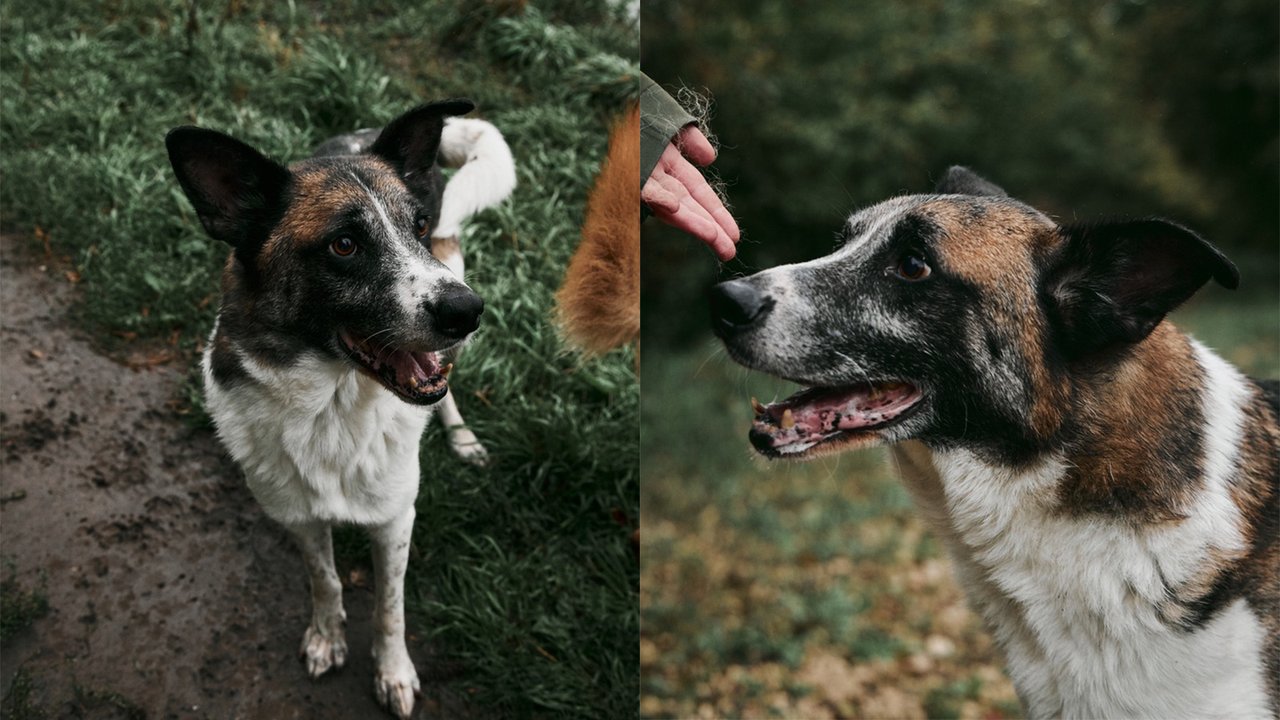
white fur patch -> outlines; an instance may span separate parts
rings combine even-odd
[[[1077,717],[1224,718],[1268,717],[1270,713],[1263,676],[1262,643],[1266,631],[1244,600],[1233,603],[1200,629],[1184,632],[1162,621],[1159,607],[1168,600],[1166,587],[1176,589],[1202,572],[1214,553],[1232,555],[1243,550],[1239,515],[1227,492],[1240,439],[1241,405],[1249,396],[1243,380],[1232,367],[1197,345],[1205,373],[1206,458],[1204,488],[1194,499],[1187,521],[1150,528],[1107,516],[1072,517],[1057,510],[1057,485],[1067,468],[1059,457],[1019,471],[987,464],[964,449],[932,453],[934,481],[914,471],[903,476],[955,560],[957,576],[1007,656],[1009,671],[1032,717]]]
[[[506,198],[514,191],[517,181],[515,166],[511,151],[500,131],[487,121],[470,118],[448,118],[442,132],[439,156],[442,165],[460,168],[449,181],[443,194],[440,218],[432,233],[433,237],[461,237],[461,222],[479,211],[497,204]]]
[[[381,199],[366,186],[353,170],[350,175],[366,194],[369,198],[370,202],[381,222],[385,232],[385,237],[390,240],[399,237],[400,233],[392,222]]]
[[[256,381],[223,388],[212,378],[212,340],[203,361],[207,407],[217,426],[219,437],[245,472],[247,484],[268,515],[287,526],[315,521],[377,525],[396,517],[416,498],[419,475],[418,443],[431,409],[405,403],[346,361],[304,356],[286,368],[265,367],[243,352],[237,353],[245,371]]]

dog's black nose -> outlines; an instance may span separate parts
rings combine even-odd
[[[751,283],[745,280],[732,280],[714,286],[710,291],[710,300],[713,330],[719,335],[732,334],[746,329],[763,319],[773,307],[773,299],[762,293]]]
[[[479,326],[479,318],[484,308],[484,301],[476,294],[463,286],[445,291],[430,308],[436,329],[447,336],[460,338],[474,331]]]

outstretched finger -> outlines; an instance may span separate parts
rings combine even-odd
[[[667,172],[684,186],[695,201],[705,209],[707,214],[717,223],[731,243],[739,240],[740,232],[736,223],[718,196],[710,186],[698,169],[682,158],[667,168]]]
[[[716,151],[704,134],[696,125],[689,125],[682,129],[677,138],[680,150],[684,156],[699,166],[707,166],[716,159]]]
[[[680,198],[663,186],[660,178],[665,177],[666,173],[660,168],[656,168],[642,188],[641,199],[655,214],[674,214],[680,209]]]

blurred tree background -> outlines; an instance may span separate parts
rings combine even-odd
[[[642,66],[659,83],[705,90],[714,98],[710,126],[723,145],[716,166],[746,237],[741,259],[723,269],[737,274],[830,251],[834,232],[850,210],[902,192],[924,192],[948,164],[968,164],[1019,197],[1060,218],[1161,214],[1191,225],[1246,265],[1275,270],[1280,215],[1277,27],[1280,7],[1274,0],[1227,0],[1215,3],[1157,3],[1140,0],[962,0],[922,0],[905,4],[767,0],[706,2],[644,0]],[[715,273],[703,249],[654,227],[646,227],[644,316],[665,318],[645,326],[646,341],[689,341],[705,334],[700,295]]]

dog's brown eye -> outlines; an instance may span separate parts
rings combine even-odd
[[[349,237],[344,236],[336,239],[331,243],[330,248],[333,253],[341,257],[346,257],[355,253],[357,249],[357,244]]]
[[[907,255],[900,260],[894,271],[897,276],[908,281],[918,281],[927,278],[931,273],[931,268],[925,261],[918,257],[913,255]]]
[[[430,225],[428,219],[423,215],[418,215],[415,220],[415,227],[416,233],[419,238],[425,237],[430,229]]]

